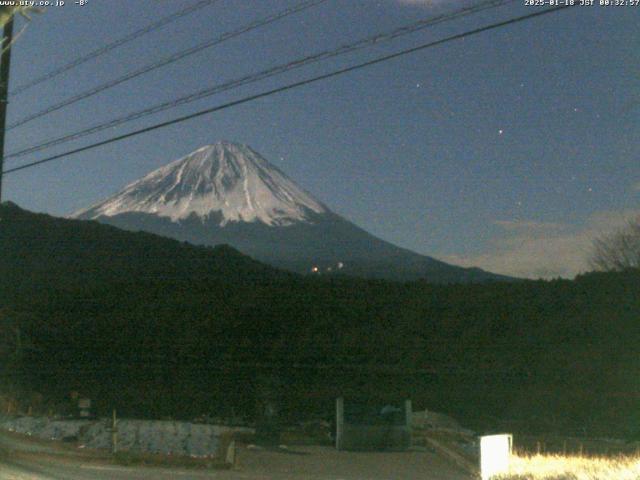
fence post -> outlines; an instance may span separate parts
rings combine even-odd
[[[412,432],[413,430],[412,419],[413,415],[412,406],[412,401],[409,399],[405,399],[404,405],[405,417],[405,423],[408,433],[409,438],[407,447],[410,448],[413,444],[413,436]]]
[[[336,445],[336,449],[341,450],[343,443],[344,414],[344,398],[339,396],[336,400],[336,439],[335,437]]]
[[[227,447],[225,459],[225,463],[230,467],[228,468],[235,468],[236,466],[236,446],[235,441],[233,438],[229,443]]]
[[[117,419],[116,414],[116,411],[117,410],[113,409],[112,416],[112,429],[111,427],[112,434],[112,454],[115,454],[117,452],[118,442]]]

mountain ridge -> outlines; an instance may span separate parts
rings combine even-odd
[[[201,148],[152,172],[110,197],[74,214],[70,218],[94,220],[131,231],[142,230],[195,244],[206,245],[229,244],[243,253],[264,263],[298,273],[344,274],[363,277],[405,281],[421,279],[437,283],[459,283],[514,280],[508,277],[473,268],[455,266],[397,246],[376,237],[329,209],[326,205],[298,186],[282,172],[248,146],[229,142],[219,142]]]
[[[111,217],[122,213],[135,212],[148,213],[170,218],[173,222],[187,218],[193,214],[204,219],[214,212],[221,212],[220,226],[239,221],[249,222],[260,221],[268,225],[288,225],[297,221],[305,221],[309,213],[323,213],[329,211],[323,204],[301,189],[282,172],[246,145],[224,141],[201,147],[193,152],[166,165],[131,183],[112,197],[72,214],[71,218],[86,218],[93,219],[103,216]]]
[[[131,232],[106,224],[54,217],[47,214],[30,212],[11,202],[1,202],[0,210],[0,245],[13,254],[0,257],[0,269],[18,276],[26,272],[30,277],[56,281],[64,277],[70,282],[83,282],[95,280],[126,281],[145,279],[163,279],[184,276],[201,276],[205,278],[220,278],[226,281],[251,281],[258,279],[288,278],[296,275],[262,263],[250,258],[228,245],[204,246],[181,243],[177,240],[142,231]],[[100,256],[98,252],[106,253],[109,259],[94,259]],[[97,261],[104,262],[97,268],[93,267]]]

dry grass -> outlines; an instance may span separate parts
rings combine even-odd
[[[595,457],[546,454],[526,455],[512,455],[510,466],[510,474],[499,478],[506,480],[640,480],[640,456]]]

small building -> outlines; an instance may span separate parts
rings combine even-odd
[[[336,426],[335,433],[336,449],[341,450],[407,450],[411,445],[411,426],[412,410],[411,399],[400,399],[392,401],[376,401],[339,397],[336,401]]]

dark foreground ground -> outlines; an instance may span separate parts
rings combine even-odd
[[[380,480],[384,479],[467,480],[471,477],[435,454],[424,451],[394,452],[338,452],[329,447],[304,446],[287,449],[264,449],[241,447],[237,449],[237,467],[231,470],[209,470],[202,468],[176,468],[141,466],[123,466],[113,464],[107,454],[92,452],[73,452],[71,447],[52,445],[32,441],[28,438],[0,432],[0,480],[83,480],[104,479],[161,480],[168,479],[273,480]]]

